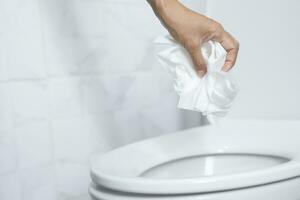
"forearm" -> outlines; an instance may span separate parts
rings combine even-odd
[[[148,4],[149,3],[157,17],[162,21],[163,20],[162,15],[162,14],[166,8],[168,3],[170,3],[170,1],[178,1],[176,0],[147,0]]]
[[[175,1],[179,1],[177,0],[147,0],[147,1],[153,8],[157,10],[158,9],[162,8],[163,7],[167,4],[173,1],[173,2]]]
[[[155,14],[159,19],[164,26],[171,32],[172,32],[172,26],[179,23],[186,21],[184,20],[177,20],[180,18],[182,19],[186,17],[180,13],[182,13],[182,12],[185,8],[183,4],[181,4],[179,0],[147,0],[147,1],[151,6]]]

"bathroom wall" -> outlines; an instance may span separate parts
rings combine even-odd
[[[238,117],[251,117],[268,118],[291,119],[300,119],[300,80],[299,76],[300,72],[300,64],[299,60],[300,54],[300,24],[299,20],[300,16],[300,1],[296,0],[253,0],[249,1],[231,0],[222,1],[218,0],[208,0],[208,14],[222,23],[226,29],[234,35],[240,42],[240,54],[235,69],[236,77],[240,84],[240,93],[232,110],[229,116]]]
[[[91,156],[134,141],[194,126],[200,124],[200,115],[175,109],[177,98],[173,91],[170,78],[159,66],[154,55],[153,39],[158,35],[166,33],[145,1],[135,0],[0,0],[0,200],[88,200],[87,189],[90,180],[89,175],[89,161]],[[205,0],[198,4],[191,0],[186,3],[199,11],[203,11]]]

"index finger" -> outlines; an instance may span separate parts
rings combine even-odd
[[[227,72],[228,71],[233,67],[236,61],[239,49],[239,44],[228,32],[224,32],[219,38],[214,38],[214,40],[220,43],[226,51],[227,53],[226,59],[224,64],[222,68],[222,70]]]

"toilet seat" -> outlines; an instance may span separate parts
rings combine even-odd
[[[230,190],[268,184],[300,176],[300,157],[299,153],[300,131],[300,121],[260,120],[227,120],[217,125],[196,128],[141,141],[115,150],[106,154],[94,157],[91,166],[91,176],[94,183],[113,190],[133,193],[148,194],[180,194],[203,193]],[[247,163],[255,163],[252,167]]]

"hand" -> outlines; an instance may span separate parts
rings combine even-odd
[[[227,55],[225,63],[221,70],[226,71],[231,69],[234,65],[236,61],[239,48],[239,43],[229,33],[225,31],[221,24],[201,14],[195,12],[187,8],[183,5],[177,0],[148,0],[153,9],[156,14],[172,36],[187,50],[191,57],[193,61],[195,69],[200,77],[203,77],[207,71],[206,65],[202,55],[201,48],[202,44],[210,40],[216,41],[220,43],[227,52]]]

